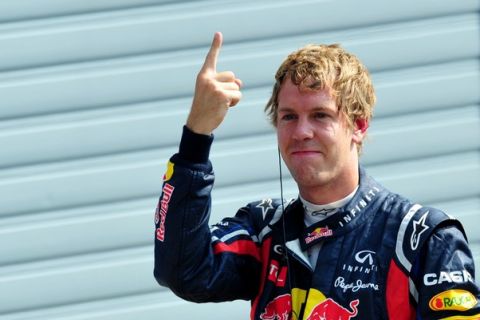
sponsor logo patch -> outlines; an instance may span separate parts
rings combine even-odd
[[[282,245],[277,245],[279,244],[275,245],[274,244],[273,251],[276,253],[283,256],[285,253],[284,249]]]
[[[378,266],[375,264],[375,260],[376,252],[369,250],[363,250],[358,252],[354,255],[356,263],[354,262],[351,264],[343,264],[342,270],[349,272],[349,273],[354,272],[369,274],[378,270]]]
[[[280,267],[279,262],[275,260],[271,260],[271,263],[269,268],[269,272],[268,279],[273,282],[274,282],[277,287],[284,287],[286,282],[287,272],[287,267],[285,266]]]
[[[275,298],[266,305],[264,312],[260,315],[260,319],[265,320],[289,320],[292,312],[292,308],[291,295],[289,294],[285,294]]]
[[[369,265],[373,265],[374,262],[373,255],[377,254],[373,251],[369,250],[364,250],[357,252],[355,255],[355,260],[360,263],[363,264],[367,261]]]
[[[429,306],[432,310],[437,311],[450,310],[463,311],[468,310],[474,307],[477,303],[477,301],[473,294],[468,291],[464,290],[456,289],[452,289],[440,293],[434,296],[429,302]]]
[[[312,232],[308,233],[306,238],[305,239],[305,243],[307,244],[311,243],[311,242],[321,238],[326,237],[332,236],[333,232],[332,230],[327,227],[329,226],[325,227],[319,227],[313,230]]]
[[[174,190],[173,186],[167,183],[165,183],[163,189],[163,195],[159,205],[160,211],[159,215],[160,217],[159,227],[156,230],[156,239],[163,242],[165,238],[165,222],[168,210],[169,203]]]
[[[347,320],[356,317],[358,313],[358,309],[359,301],[358,299],[351,301],[349,305],[349,309],[345,308],[331,298],[327,298],[327,299],[321,302],[314,307],[311,312],[307,318],[307,320],[313,320],[336,319]]]
[[[163,180],[166,181],[170,180],[173,174],[174,170],[174,163],[168,161],[167,165],[167,169],[166,172],[163,177]]]
[[[359,199],[357,201],[351,209],[350,209],[348,214],[343,217],[343,222],[339,220],[339,226],[342,227],[347,224],[351,222],[362,210],[366,208],[371,201],[374,200],[380,191],[380,189],[373,187]]]
[[[380,290],[378,284],[374,283],[365,283],[360,279],[356,280],[355,282],[351,282],[347,283],[345,279],[342,277],[337,277],[334,283],[335,288],[336,287],[340,287],[344,293],[350,290],[353,292],[356,292],[363,289],[371,289],[375,291],[376,291]]]
[[[274,209],[274,208],[272,205],[272,199],[263,199],[256,207],[256,208],[260,208],[262,210],[262,214],[264,219],[269,210]]]
[[[464,283],[473,281],[471,274],[466,270],[457,271],[440,271],[438,274],[434,273],[428,273],[424,275],[424,285],[429,286],[445,283]]]
[[[331,208],[327,209],[323,209],[316,211],[312,212],[312,216],[324,216],[331,215],[337,212],[338,210],[338,208]]]
[[[419,220],[413,221],[413,232],[411,236],[410,241],[411,248],[412,250],[416,250],[417,249],[420,242],[421,237],[424,232],[430,228],[425,223],[427,217],[429,213],[429,211],[427,211]]]

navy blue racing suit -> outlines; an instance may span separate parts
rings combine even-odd
[[[226,218],[210,228],[209,217],[214,176],[208,156],[213,137],[198,135],[185,128],[179,150],[169,161],[155,218],[155,258],[154,275],[160,285],[169,287],[175,294],[184,299],[197,302],[214,302],[242,299],[251,301],[251,319],[272,320],[305,319],[311,320],[364,319],[480,319],[479,288],[474,281],[474,264],[462,226],[458,221],[436,209],[421,206],[387,190],[373,179],[360,167],[360,185],[353,198],[334,215],[307,228],[303,221],[304,209],[299,199],[283,204],[278,200],[266,199],[250,203],[239,209],[234,217]],[[311,265],[306,253],[308,248],[322,242],[315,270]]]

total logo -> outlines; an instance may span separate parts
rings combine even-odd
[[[462,311],[469,310],[477,304],[477,301],[473,294],[465,290],[454,289],[442,292],[434,296],[429,302],[429,306],[433,311],[452,310]]]
[[[284,287],[286,283],[287,275],[287,267],[285,266],[280,266],[279,262],[273,259],[272,258],[268,273],[268,279],[276,284],[276,286],[280,287]]]
[[[354,256],[356,263],[352,264],[343,264],[343,270],[350,272],[358,272],[368,274],[374,272],[378,270],[378,266],[375,264],[375,260],[376,252],[369,250],[363,250],[357,252]]]

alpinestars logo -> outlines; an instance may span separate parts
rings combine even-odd
[[[413,221],[413,232],[411,236],[410,241],[411,248],[412,250],[416,250],[417,249],[420,242],[421,235],[427,230],[430,228],[425,223],[427,217],[429,213],[429,211],[427,211],[419,220]]]
[[[260,204],[257,205],[256,208],[261,208],[263,217],[265,217],[269,210],[274,208],[272,205],[272,199],[263,199]]]
[[[316,211],[312,212],[311,216],[320,216],[318,215],[325,216],[330,215],[335,213],[340,209],[336,208],[331,208],[327,209],[323,209]]]

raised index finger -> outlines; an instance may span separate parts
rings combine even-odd
[[[211,71],[216,72],[216,65],[221,46],[222,46],[223,37],[221,32],[215,32],[213,40],[210,49],[205,59],[204,66],[203,64],[202,70],[205,71]]]

